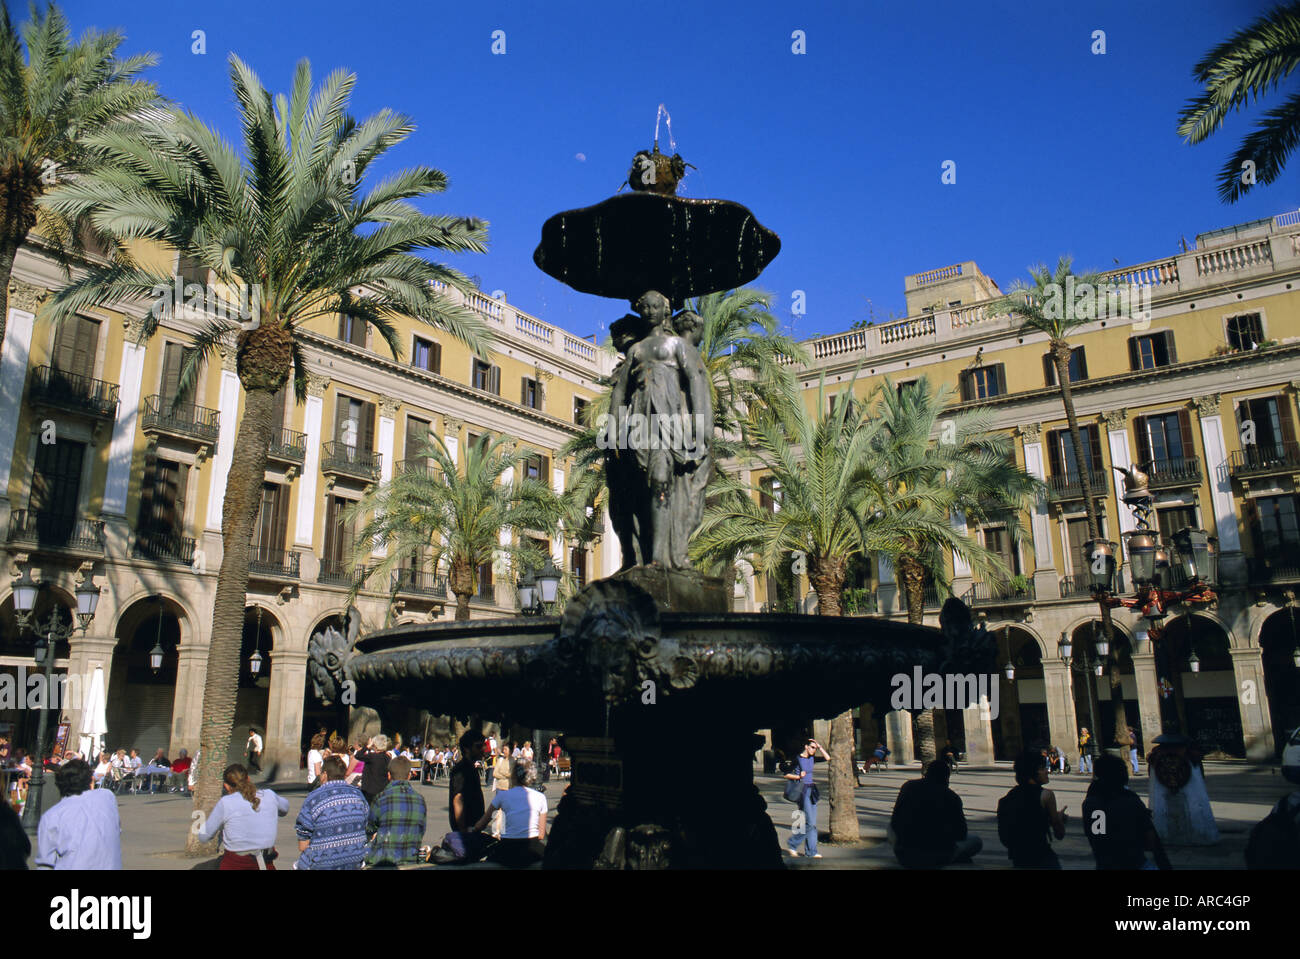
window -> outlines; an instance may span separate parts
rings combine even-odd
[[[353,317],[346,314],[340,314],[338,338],[353,345],[364,348],[366,344],[367,323],[364,319]]]
[[[38,443],[36,451],[28,510],[34,513],[45,513],[66,517],[69,524],[75,520],[79,502],[79,495],[86,444],[61,438],[57,443]]]
[[[100,327],[99,322],[75,315],[68,318],[62,323],[55,346],[53,366],[65,373],[93,378]]]
[[[759,480],[760,494],[760,506],[770,512],[778,511],[780,499],[780,483],[771,476],[764,476]]]
[[[570,550],[570,569],[574,577],[578,589],[584,588],[587,583],[587,549],[575,547]]]
[[[1076,589],[1080,584],[1076,577],[1086,577],[1089,571],[1089,559],[1083,545],[1090,540],[1086,518],[1067,519],[1067,536],[1069,544],[1070,568],[1076,578]]]
[[[184,254],[178,254],[177,265],[177,274],[181,279],[183,284],[195,283],[206,284],[208,280],[208,269],[202,265],[198,259]]]
[[[1021,575],[1019,552],[1005,527],[997,526],[983,529],[984,544],[987,549],[998,555],[1012,575]]]
[[[521,404],[532,409],[542,409],[542,392],[540,383],[536,379],[525,377],[521,379]]]
[[[1177,363],[1173,332],[1169,331],[1162,332],[1133,337],[1128,339],[1131,369],[1135,371],[1161,367]]]
[[[578,424],[584,424],[586,411],[590,401],[579,397],[574,397],[573,402],[573,421]]]
[[[1157,468],[1194,455],[1189,413],[1185,409],[1175,412],[1139,417],[1135,424],[1139,466],[1145,468],[1150,464]]]
[[[548,456],[538,455],[529,457],[522,462],[522,474],[523,478],[537,481],[549,486],[550,461]]]
[[[1251,501],[1253,505],[1252,530],[1259,559],[1287,551],[1293,551],[1300,547],[1300,525],[1297,520],[1296,496],[1288,495],[1255,498]]]
[[[905,389],[914,386],[919,380],[913,379],[902,381],[896,384],[896,392],[899,397],[901,397]]]
[[[353,525],[344,519],[347,510],[352,507],[353,502],[343,497],[332,495],[328,497],[324,549],[322,559],[322,572],[337,575],[351,564],[355,541],[355,530]]]
[[[412,365],[420,369],[437,374],[441,374],[441,344],[415,335],[413,342],[412,355]]]
[[[1231,349],[1241,351],[1252,350],[1258,347],[1264,340],[1262,325],[1262,318],[1260,313],[1253,313],[1228,318],[1226,322],[1226,336],[1228,345]]]
[[[1285,397],[1271,396],[1240,401],[1237,406],[1238,434],[1243,440],[1243,446],[1249,460],[1267,461],[1279,457],[1287,444],[1295,442],[1294,428],[1290,413],[1288,401]],[[1253,444],[1249,442],[1253,431]]]
[[[431,422],[409,415],[406,420],[404,456],[408,463],[423,462],[426,467],[434,464],[433,458],[425,456],[425,449],[432,442],[430,438]]]
[[[140,531],[147,534],[168,534],[179,536],[183,534],[185,503],[190,467],[186,464],[155,458],[151,469],[146,472],[142,484],[139,525]]]
[[[1198,525],[1195,507],[1178,505],[1157,508],[1157,515],[1160,537],[1163,543],[1173,543],[1174,534],[1181,529],[1189,527],[1196,528]]]
[[[962,401],[967,402],[985,399],[1003,395],[1007,392],[1005,380],[1004,365],[999,363],[967,370],[962,373],[961,379]]]
[[[251,543],[253,560],[265,563],[281,564],[286,540],[288,516],[288,488],[280,484],[264,483],[258,518]]]
[[[476,358],[472,361],[471,384],[474,388],[500,395],[500,368]]]
[[[1058,430],[1050,432],[1048,447],[1050,473],[1054,476],[1079,476],[1073,445],[1069,430]],[[1088,468],[1093,471],[1104,471],[1098,425],[1093,424],[1081,427],[1080,436]]]
[[[1080,346],[1072,349],[1068,363],[1068,376],[1071,383],[1087,380],[1087,368],[1084,347]],[[1043,356],[1043,365],[1046,387],[1054,387],[1058,385],[1055,360],[1052,354],[1048,353]]]
[[[950,309],[960,307],[963,302],[959,299],[957,300],[949,301],[948,306]]]
[[[194,394],[194,383],[182,394],[180,387],[180,376],[187,358],[194,353],[194,349],[179,343],[166,343],[164,349],[161,393],[162,407],[169,410],[174,402],[183,404],[192,402]]]
[[[375,422],[376,409],[374,404],[344,396],[339,394],[336,398],[335,441],[341,443],[350,449],[371,452],[374,448]]]
[[[495,597],[493,583],[493,570],[491,561],[479,565],[477,572],[477,597],[481,600],[494,601]]]
[[[273,398],[272,424],[274,429],[273,442],[279,442],[281,438],[280,431],[284,427],[286,410],[287,394],[289,387],[292,382],[292,376],[276,393]]]

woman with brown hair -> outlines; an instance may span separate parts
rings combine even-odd
[[[244,766],[232,763],[223,773],[224,795],[217,803],[198,835],[199,842],[208,842],[220,832],[225,850],[219,866],[221,870],[274,870],[273,861],[277,854],[274,847],[279,817],[285,816],[289,810],[289,801],[268,788],[258,789],[253,785]]]

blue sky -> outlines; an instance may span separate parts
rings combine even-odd
[[[609,197],[623,180],[633,153],[651,144],[658,103],[670,111],[677,148],[695,166],[679,192],[741,201],[782,238],[783,251],[756,283],[775,294],[774,310],[799,338],[842,330],[874,309],[878,321],[903,310],[903,276],[971,258],[1005,288],[1031,264],[1072,252],[1081,268],[1135,263],[1176,252],[1180,237],[1300,207],[1296,170],[1230,208],[1217,200],[1214,174],[1259,113],[1238,114],[1208,143],[1190,148],[1175,134],[1177,110],[1196,92],[1190,68],[1208,49],[1269,7],[1255,0],[1158,2],[792,3],[705,4],[664,0],[650,4],[501,0],[454,4],[431,2],[227,2],[207,6],[152,0],[121,4],[70,0],[63,5],[77,33],[88,26],[122,28],[130,51],[154,50],[162,61],[152,74],[165,93],[234,139],[237,130],[226,60],[232,50],[251,63],[272,92],[287,90],[297,59],[308,58],[318,79],[341,66],[359,75],[352,106],[359,117],[386,105],[413,116],[419,129],[390,155],[389,168],[424,163],[447,172],[451,187],[426,208],[490,220],[490,252],[451,261],[522,308],[580,335],[599,333],[627,304],[571,292],[535,268],[531,258],[547,216]],[[791,316],[792,291],[806,291],[807,315]],[[191,53],[194,30],[205,30],[206,55]],[[1105,30],[1106,54],[1091,53],[1094,30]],[[956,184],[941,184],[942,163],[956,163]],[[505,31],[506,54],[491,53],[494,30]],[[794,30],[805,31],[806,54],[792,53]],[[10,4],[16,18],[26,19],[26,4]]]

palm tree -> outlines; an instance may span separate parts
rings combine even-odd
[[[824,378],[817,396],[816,415],[800,403],[785,411],[761,410],[751,425],[752,456],[780,486],[780,510],[770,511],[757,500],[760,488],[743,485],[734,474],[722,473],[716,482],[717,497],[707,510],[692,545],[692,557],[700,561],[724,562],[740,553],[751,556],[754,569],[771,574],[791,562],[791,553],[804,553],[811,586],[818,595],[820,615],[841,615],[840,598],[850,560],[874,552],[898,553],[911,536],[938,539],[955,535],[947,522],[938,523],[914,510],[889,510],[878,459],[872,445],[876,429],[867,416],[865,405],[855,400],[836,403],[833,411],[826,410]],[[852,712],[847,710],[832,718],[830,752],[830,828],[833,841],[856,841],[860,835],[854,800]]]
[[[472,312],[443,296],[443,285],[467,289],[463,275],[413,254],[422,248],[483,252],[487,226],[483,221],[422,214],[408,201],[444,190],[445,174],[423,166],[401,171],[363,191],[368,166],[414,130],[410,119],[385,109],[359,123],[346,113],[356,76],[336,70],[313,96],[310,65],[298,63],[290,96],[273,99],[249,67],[232,54],[229,65],[243,133],[243,158],[195,116],[167,114],[148,119],[136,136],[108,130],[91,138],[107,164],[45,196],[44,204],[72,221],[81,218],[121,242],[143,238],[164,244],[210,271],[221,288],[250,291],[260,311],[249,325],[212,318],[195,339],[195,351],[181,370],[182,391],[194,383],[201,366],[217,348],[233,345],[245,401],[227,481],[222,517],[223,555],[216,588],[200,740],[203,755],[195,803],[209,810],[221,794],[221,771],[232,727],[251,540],[272,430],[273,397],[292,373],[297,400],[305,400],[308,373],[296,333],[312,320],[345,312],[371,323],[397,358],[402,352],[394,317],[411,316],[445,330],[486,356],[485,326]],[[172,279],[129,261],[93,267],[54,296],[48,305],[57,320],[99,304],[147,300]],[[156,308],[143,317],[142,341],[158,329]]]
[[[885,550],[896,570],[907,601],[908,623],[919,624],[923,621],[926,572],[941,585],[945,579],[945,555],[953,551],[984,577],[1005,581],[1010,571],[997,555],[951,525],[953,514],[963,513],[967,523],[975,526],[995,520],[1005,524],[1013,542],[1020,538],[1019,512],[1040,492],[1041,484],[1016,465],[1009,435],[992,431],[993,417],[986,408],[974,408],[947,417],[945,410],[952,400],[952,391],[946,387],[932,393],[926,376],[897,389],[888,378],[875,390],[877,429],[873,435],[872,452],[878,459],[890,510],[908,510],[929,518],[933,524],[907,536],[900,551]],[[923,763],[937,758],[933,709],[925,709],[916,718]],[[944,534],[936,538],[927,530],[940,529]]]
[[[349,511],[346,521],[370,515],[358,538],[357,562],[364,562],[376,542],[386,544],[387,556],[367,574],[381,582],[411,556],[427,557],[433,568],[448,569],[449,586],[456,599],[455,620],[470,620],[470,601],[477,591],[476,575],[479,567],[502,554],[524,568],[540,567],[546,558],[526,538],[527,531],[553,531],[560,514],[560,500],[543,481],[517,478],[530,451],[515,447],[510,436],[492,437],[485,433],[464,449],[463,463],[458,467],[441,437],[435,436],[422,452],[433,464],[428,470],[396,473],[391,481],[370,492]],[[503,477],[509,470],[514,478],[507,483]],[[508,534],[503,545],[501,532]]]
[[[1228,111],[1242,109],[1277,89],[1300,64],[1300,1],[1277,7],[1211,50],[1194,66],[1193,75],[1205,89],[1185,106],[1179,116],[1178,134],[1191,144],[1201,143],[1221,128]],[[1225,202],[1236,202],[1249,191],[1255,181],[1269,184],[1281,176],[1286,160],[1300,142],[1300,93],[1295,93],[1264,114],[1253,132],[1247,135],[1219,172],[1219,197]]]
[[[748,418],[761,410],[792,407],[800,402],[794,363],[808,363],[807,349],[779,330],[779,319],[770,312],[772,295],[749,287],[689,299],[684,306],[702,318],[699,349],[712,385],[714,462],[738,458],[744,454],[740,441]],[[574,463],[566,490],[566,529],[594,536],[605,501],[604,453],[598,444],[598,425],[601,415],[608,412],[608,381],[601,382],[606,390],[586,408],[583,432],[564,446],[559,455],[573,457]]]
[[[1068,338],[1073,331],[1097,318],[1097,309],[1078,309],[1063,293],[1069,289],[1082,291],[1085,287],[1095,295],[1109,287],[1111,281],[1096,272],[1074,274],[1071,256],[1061,256],[1053,272],[1042,263],[1029,269],[1032,282],[1017,281],[1009,294],[992,307],[995,312],[1004,310],[1021,321],[1020,333],[1046,333],[1067,421],[1071,443],[1084,501],[1089,537],[1091,541],[1099,541],[1101,528],[1091,483],[1089,461],[1086,456],[1074,404],[1069,370],[1071,347]],[[1119,648],[1115,642],[1110,607],[1099,602],[1101,623],[1110,647],[1109,675],[1115,720],[1115,742],[1119,746],[1121,733],[1128,726],[1122,691],[1122,679]]]
[[[31,20],[16,30],[7,8],[0,10],[0,345],[2,349],[7,322],[8,288],[16,255],[37,223],[39,198],[55,183],[91,170],[95,152],[85,140],[113,126],[129,127],[135,115],[159,102],[154,84],[136,78],[158,60],[153,53],[118,59],[117,50],[124,39],[121,33],[89,31],[77,42],[72,42],[67,21],[57,7],[49,5],[43,13],[33,7]],[[78,249],[83,234],[77,225],[44,216],[41,229],[52,252],[67,266],[67,248]]]

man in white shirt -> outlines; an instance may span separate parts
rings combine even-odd
[[[120,824],[116,795],[108,789],[91,789],[92,770],[84,760],[74,759],[60,767],[53,778],[62,799],[41,816],[38,831],[38,850],[35,860],[37,868],[65,870],[118,870],[122,869]]]
[[[435,748],[431,745],[427,745],[423,755],[423,763],[421,771],[421,780],[426,783],[431,781],[434,778],[436,765],[439,760],[439,754]]]
[[[255,728],[250,728],[250,733],[247,745],[247,750],[250,770],[254,772],[261,772],[261,759],[263,748],[263,740]]]

